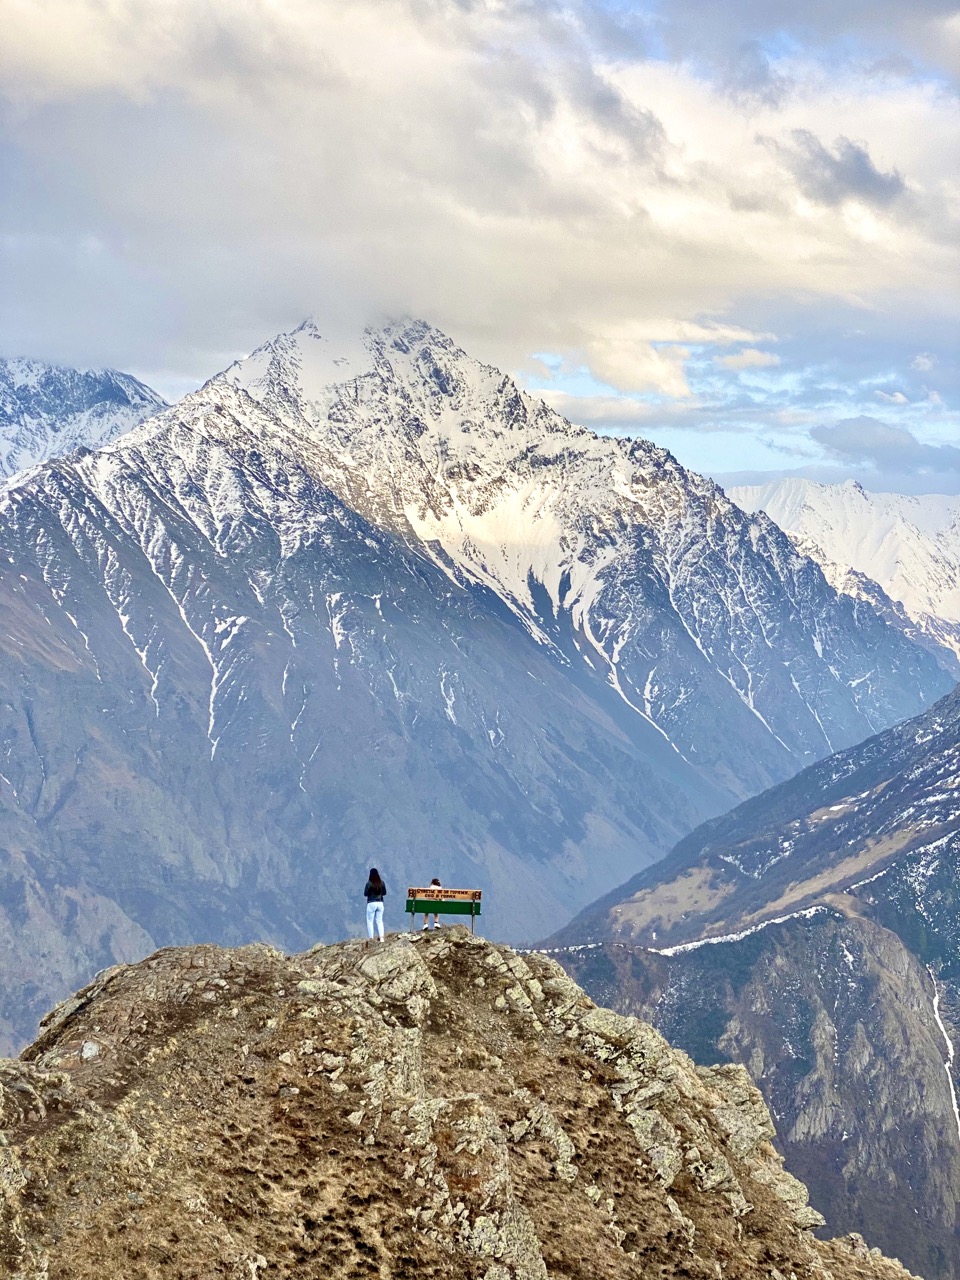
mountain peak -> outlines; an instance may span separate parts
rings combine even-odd
[[[166,402],[154,391],[131,375],[112,369],[76,369],[27,358],[0,359],[0,479],[81,447],[99,448],[166,407]]]
[[[483,374],[503,382],[503,375],[469,357],[449,337],[425,321],[404,316],[378,327],[369,326],[353,335],[327,336],[316,319],[308,317],[293,330],[276,335],[206,384],[215,388],[225,382],[241,389],[272,408],[284,403],[317,420],[340,398],[339,388],[363,380],[376,380],[421,401],[424,392],[450,396],[470,383],[484,380]]]
[[[355,511],[426,551],[457,584],[492,590],[540,643],[565,656],[571,646],[598,659],[619,697],[689,760],[689,752],[703,759],[703,741],[681,745],[672,738],[675,707],[652,696],[665,665],[653,656],[663,640],[642,640],[640,618],[624,626],[614,584],[627,565],[639,566],[650,591],[666,590],[671,606],[683,610],[691,555],[716,557],[715,574],[729,580],[725,613],[733,622],[684,617],[681,644],[709,656],[706,630],[717,624],[717,641],[738,651],[723,676],[749,716],[768,734],[798,693],[795,685],[773,692],[799,676],[780,671],[756,685],[745,675],[755,644],[770,645],[742,621],[754,614],[762,573],[751,587],[725,561],[744,540],[777,559],[797,557],[787,574],[799,584],[804,565],[777,526],[744,517],[712,482],[681,467],[670,454],[647,441],[602,437],[570,423],[499,370],[468,355],[446,335],[422,319],[402,317],[343,340],[327,338],[314,318],[275,338],[207,384],[206,394],[215,398],[226,386],[251,398],[285,429],[285,447]],[[845,710],[835,728],[804,694],[799,709],[809,759],[875,727],[855,712],[853,726]],[[830,666],[830,687],[839,682],[843,702],[859,704],[865,679],[875,679],[864,655],[846,675]],[[640,686],[623,684],[621,658],[634,651],[644,672]],[[820,624],[813,625],[798,649],[798,671],[805,667],[807,645],[822,659]],[[794,724],[773,731],[775,752],[798,737]]]

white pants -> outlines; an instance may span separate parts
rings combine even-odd
[[[372,939],[375,935],[375,929],[381,941],[384,937],[383,920],[383,903],[379,901],[372,901],[367,903],[366,914],[368,937]]]

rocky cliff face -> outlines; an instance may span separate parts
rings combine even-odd
[[[735,1066],[698,1068],[648,1025],[598,1007],[546,956],[522,956],[454,929],[438,935],[393,938],[372,950],[353,942],[288,957],[261,945],[229,951],[206,947],[162,951],[139,965],[112,970],[53,1012],[21,1060],[0,1063],[0,1258],[12,1280],[100,1280],[105,1275],[169,1278],[382,1276],[476,1280],[542,1280],[566,1273],[585,1280],[667,1277],[850,1280],[905,1280],[906,1272],[855,1237],[820,1243],[810,1233],[820,1219],[773,1149],[771,1119],[743,1069]]]
[[[80,370],[27,359],[0,359],[0,479],[80,448],[96,448],[112,440],[166,407],[166,402],[150,388],[131,375],[112,370]]]
[[[555,954],[566,970],[594,996],[619,1011],[647,1019],[698,1062],[728,1061],[743,1064],[761,1089],[777,1125],[777,1144],[790,1170],[809,1186],[812,1204],[823,1213],[830,1234],[857,1230],[930,1280],[960,1276],[957,1204],[960,1185],[960,1127],[950,1071],[953,1055],[940,1008],[945,987],[906,948],[896,934],[870,921],[833,912],[768,927],[744,940],[690,949],[668,956],[620,944],[604,944]]]
[[[0,1001],[0,1045],[24,1044],[43,1008],[101,967],[169,943],[266,938],[291,950],[356,929],[359,890],[368,865],[380,865],[395,897],[424,875],[481,888],[500,936],[530,942],[669,849],[685,831],[827,751],[916,710],[946,686],[938,664],[866,605],[840,596],[766,517],[748,518],[714,486],[647,442],[603,439],[573,426],[427,325],[412,322],[365,334],[354,352],[336,353],[309,324],[274,340],[176,406],[104,449],[43,466],[0,488]]]

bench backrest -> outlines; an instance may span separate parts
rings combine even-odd
[[[449,889],[437,886],[407,888],[406,912],[416,914],[458,914],[481,915],[482,890],[460,889]]]
[[[438,900],[443,901],[480,902],[482,897],[482,891],[478,889],[455,889],[438,886],[407,888],[407,898]]]

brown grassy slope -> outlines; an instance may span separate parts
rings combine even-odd
[[[39,1039],[19,1060],[0,1063],[0,1098],[6,1145],[0,1145],[0,1275],[28,1280],[175,1280],[377,1277],[381,1280],[628,1280],[753,1278],[768,1280],[903,1280],[906,1272],[853,1239],[823,1244],[809,1233],[818,1218],[770,1145],[772,1126],[759,1094],[740,1067],[699,1069],[646,1024],[596,1007],[547,956],[521,956],[455,928],[431,935],[395,936],[373,949],[349,942],[287,958],[267,947],[168,949],[137,965],[113,969],[50,1015]]]

